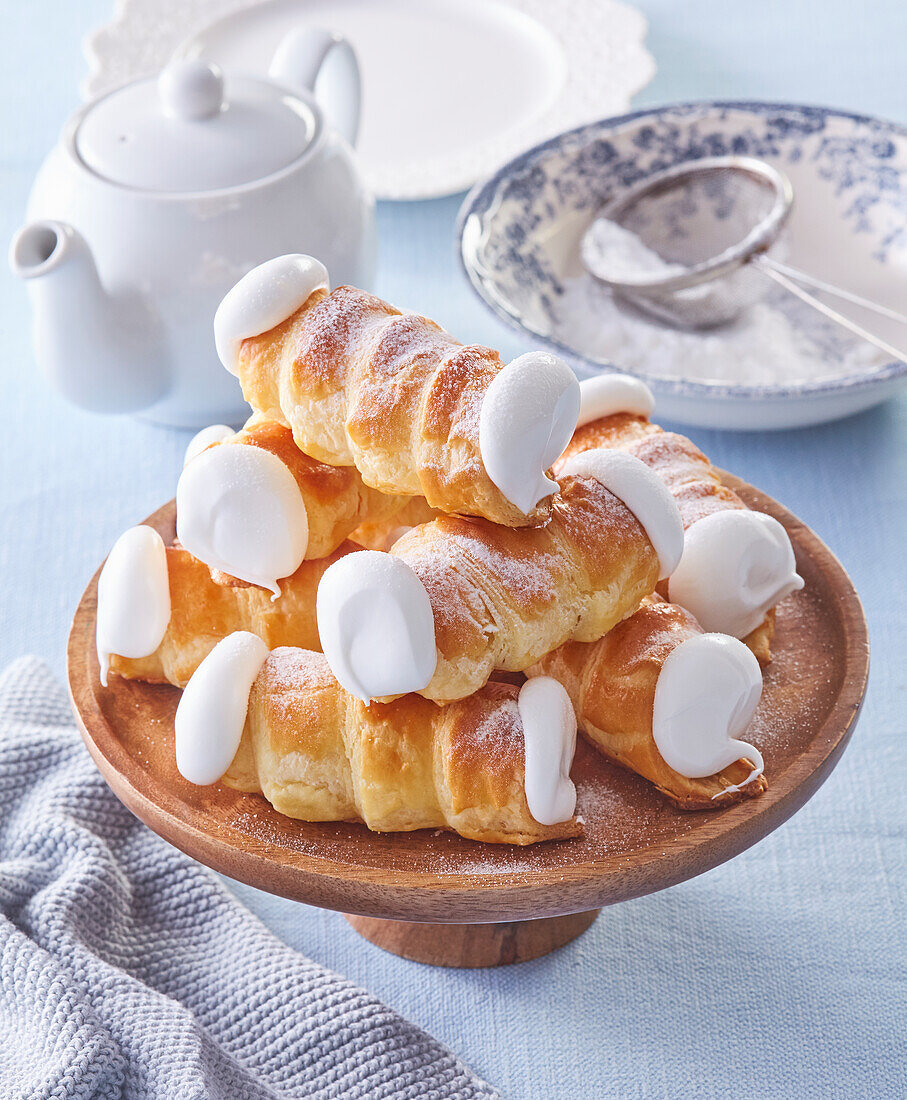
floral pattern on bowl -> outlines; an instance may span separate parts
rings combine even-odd
[[[594,123],[561,135],[521,155],[471,191],[462,208],[458,232],[461,260],[475,292],[500,316],[533,340],[564,354],[581,375],[616,366],[643,374],[657,394],[662,416],[708,427],[776,428],[823,422],[867,408],[889,397],[905,384],[907,365],[864,355],[857,370],[844,355],[836,363],[834,345],[829,346],[827,373],[800,381],[752,385],[729,380],[695,381],[660,372],[657,366],[608,362],[565,330],[560,317],[566,287],[580,275],[579,240],[600,207],[640,180],[669,166],[708,157],[736,154],[761,157],[785,170],[794,185],[795,203],[786,238],[788,262],[898,310],[907,300],[907,131],[889,123],[826,108],[767,103],[705,102],[657,108]],[[858,318],[897,346],[904,346],[907,336],[896,323]]]

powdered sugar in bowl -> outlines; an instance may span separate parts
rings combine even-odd
[[[536,342],[548,343],[583,375],[614,367],[643,376],[656,393],[663,417],[701,426],[725,428],[785,428],[833,420],[881,402],[907,384],[907,367],[829,322],[779,289],[757,300],[734,322],[708,331],[688,331],[660,323],[615,300],[610,291],[583,270],[579,243],[599,210],[646,176],[686,161],[731,154],[760,157],[787,173],[797,195],[785,234],[786,259],[796,267],[899,311],[907,300],[907,134],[895,125],[820,108],[773,104],[699,103],[653,110],[595,123],[552,139],[511,162],[468,196],[460,216],[461,258],[474,289],[493,310]],[[903,326],[871,317],[857,307],[847,307],[852,318],[901,348],[907,339]],[[718,212],[733,221],[733,210]]]

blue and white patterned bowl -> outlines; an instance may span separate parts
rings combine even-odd
[[[831,109],[772,103],[702,102],[648,110],[597,122],[555,137],[516,158],[470,192],[462,206],[458,228],[460,258],[473,288],[492,310],[538,345],[549,347],[570,361],[581,376],[626,365],[598,359],[566,332],[557,312],[568,280],[580,275],[579,240],[598,209],[637,181],[674,163],[730,154],[759,156],[783,169],[794,183],[795,205],[786,234],[788,263],[901,311],[907,307],[907,128]],[[636,370],[654,388],[661,416],[704,427],[743,429],[787,428],[833,420],[880,403],[907,385],[907,363],[879,361],[856,370],[831,356],[827,373],[807,380],[758,385],[690,380],[659,372],[657,362]],[[903,326],[862,315],[856,318],[900,348],[907,340]]]

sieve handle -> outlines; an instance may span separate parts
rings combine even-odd
[[[907,316],[845,290],[830,285],[760,254],[752,257],[749,262],[758,267],[764,274],[822,314],[863,339],[871,343],[895,359],[907,362],[907,353],[895,347],[828,305],[802,287],[797,280],[843,299],[871,310],[885,317],[907,324]]]
[[[859,295],[823,281],[798,269],[785,265],[764,253],[753,259],[765,267],[769,267],[795,281],[872,311],[882,316],[907,325],[907,315],[885,306]]]

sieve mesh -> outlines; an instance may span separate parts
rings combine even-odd
[[[826,304],[804,285],[907,325],[907,317],[787,265],[784,231],[793,202],[793,186],[782,172],[756,157],[712,157],[674,166],[635,185],[606,206],[583,236],[580,255],[586,268],[620,298],[651,315],[679,327],[705,329],[730,322],[765,295],[774,282],[832,320],[901,360],[906,358],[901,351]]]

